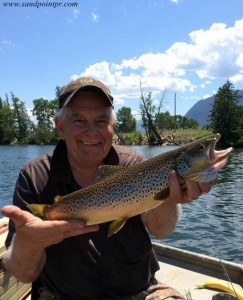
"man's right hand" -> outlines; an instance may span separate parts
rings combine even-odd
[[[44,249],[47,247],[60,242],[64,239],[73,236],[95,231],[99,229],[98,225],[86,226],[82,220],[78,221],[53,221],[43,220],[37,217],[26,211],[24,211],[19,208],[15,206],[9,205],[10,206],[5,206],[1,209],[1,213],[6,217],[10,218],[14,222],[16,229],[16,237],[24,244],[35,248]]]
[[[46,256],[45,249],[50,246],[61,242],[66,238],[99,230],[99,225],[86,226],[82,220],[78,221],[53,221],[43,220],[26,211],[24,211],[15,206],[9,205],[10,206],[5,206],[1,209],[1,213],[6,217],[10,218],[14,223],[16,228],[16,232],[11,245],[8,249],[3,261],[5,267],[9,270],[22,282],[32,282],[38,277],[46,261]]]

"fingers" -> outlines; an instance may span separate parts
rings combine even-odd
[[[51,245],[56,244],[60,242],[66,238],[99,230],[99,225],[94,225],[86,226],[84,221],[45,221],[37,217],[26,211],[24,211],[17,207],[9,205],[2,208],[1,213],[5,216],[13,220],[15,224],[16,228],[16,232],[19,240],[20,238],[28,244],[35,246],[39,248],[45,248]]]
[[[90,226],[84,226],[84,228],[82,229],[78,229],[72,228],[71,230],[65,231],[62,233],[61,232],[60,239],[62,240],[66,238],[72,237],[80,235],[87,233],[94,232],[99,230],[99,226],[97,225],[94,225]]]
[[[181,187],[181,182],[179,177],[175,171],[172,171],[170,175],[169,184],[170,189],[170,193],[169,198],[170,202],[175,203],[180,203],[180,201],[183,197],[183,191]]]
[[[217,183],[217,179],[209,183],[201,183],[187,179],[183,179],[174,171],[173,171],[170,176],[170,196],[169,198],[171,202],[176,203],[189,203],[197,199],[202,195],[209,192],[211,189],[211,187]]]
[[[58,223],[57,226],[59,226],[59,234],[61,238],[66,238],[83,234],[97,231],[99,230],[99,226],[97,225],[91,225],[87,226],[83,221],[77,221],[79,222],[73,221],[75,222],[69,221],[63,221],[63,224],[62,223],[60,224],[61,221],[56,222]],[[54,221],[50,221],[51,223]]]
[[[183,196],[184,200],[183,202],[187,202],[185,203],[192,202],[194,200],[195,200],[202,194],[199,186],[198,183],[190,180],[186,180],[185,182],[185,186],[186,188]]]
[[[187,203],[188,202],[192,202],[192,201],[197,199],[202,195],[206,194],[207,193],[211,190],[212,186],[216,184],[217,182],[217,180],[215,180],[209,183],[203,183],[197,182],[190,180],[185,180],[185,190],[184,197]]]

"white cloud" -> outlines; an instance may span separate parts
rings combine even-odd
[[[1,43],[3,46],[9,46],[13,47],[17,45],[12,41],[10,40],[2,40]]]
[[[99,15],[94,13],[95,12],[91,12],[91,17],[92,21],[97,22],[99,21]]]
[[[203,96],[202,99],[206,99],[212,96],[212,95],[207,94]]]
[[[138,57],[124,59],[119,63],[111,63],[103,61],[90,66],[81,74],[74,76],[87,75],[92,76],[97,78],[109,85],[113,94],[117,96],[117,99],[132,98],[137,98],[140,94],[140,80],[143,88],[154,93],[160,93],[165,89],[180,92],[190,91],[191,92],[195,91],[197,87],[201,87],[212,84],[215,79],[228,79],[235,83],[243,80],[243,18],[235,22],[234,26],[228,27],[222,23],[215,23],[207,30],[202,29],[194,31],[189,34],[190,41],[188,43],[182,42],[176,42],[163,53],[145,53]]]
[[[132,110],[131,113],[133,117],[136,117],[134,118],[138,121],[141,120],[141,112],[136,110]]]
[[[240,83],[241,83],[242,86],[243,79],[243,75],[241,71],[241,74],[235,75],[230,78],[230,80],[233,84]]]
[[[78,19],[80,13],[78,9],[73,9],[72,12],[72,14],[70,18],[68,18],[68,22],[72,23],[76,20]]]

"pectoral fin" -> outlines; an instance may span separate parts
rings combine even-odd
[[[41,218],[44,218],[45,216],[45,209],[50,206],[49,205],[41,204],[28,204],[27,207],[29,208],[33,215],[37,216]]]
[[[208,171],[209,167],[208,169],[204,170],[204,172],[200,172],[188,175],[189,176],[185,176],[185,177],[195,181],[198,182],[207,183],[212,181],[218,179],[218,172],[213,170]]]
[[[167,200],[165,199],[169,196],[170,190],[168,186],[167,188],[166,188],[162,190],[154,196],[154,200]]]
[[[124,219],[119,219],[112,222],[109,226],[108,237],[109,237],[114,234],[118,232],[124,225],[127,220],[127,218],[122,218]]]

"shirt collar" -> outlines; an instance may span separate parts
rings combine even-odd
[[[53,153],[53,154],[50,167],[50,178],[55,182],[59,182],[72,184],[76,183],[73,177],[68,159],[67,153],[67,149],[66,144],[64,140],[60,140],[57,145]],[[105,158],[104,160],[104,164],[113,165],[118,165],[119,163],[119,158],[117,153],[114,147],[112,145],[111,148],[108,154]]]

